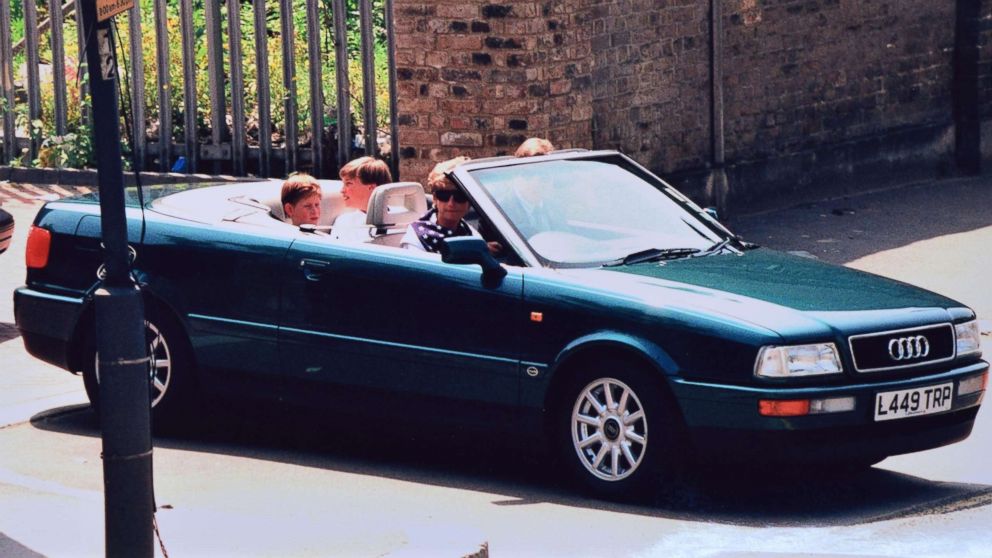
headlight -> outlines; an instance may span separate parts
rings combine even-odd
[[[961,324],[955,324],[956,352],[958,356],[974,354],[981,354],[981,343],[980,332],[977,319]]]
[[[777,347],[773,346],[763,347],[758,355],[755,367],[755,374],[760,377],[775,378],[782,378],[833,374],[842,372],[842,367],[836,346],[832,343],[817,344]]]

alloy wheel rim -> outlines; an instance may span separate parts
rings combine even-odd
[[[647,423],[642,404],[633,389],[615,378],[602,378],[589,383],[579,394],[573,407],[570,424],[573,447],[586,470],[599,479],[611,482],[621,481],[633,474],[643,461],[648,441]]]
[[[153,408],[160,402],[167,392],[171,379],[171,351],[165,338],[155,325],[146,321],[145,326],[146,341],[148,345],[151,407]],[[100,380],[99,363],[99,355],[98,352],[95,356],[95,375],[98,385]]]

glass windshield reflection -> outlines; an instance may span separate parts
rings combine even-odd
[[[471,175],[486,191],[520,235],[537,255],[554,265],[599,265],[623,259],[631,254],[648,250],[690,249],[705,250],[721,240],[719,236],[658,188],[616,161],[592,160],[559,160],[471,171]]]

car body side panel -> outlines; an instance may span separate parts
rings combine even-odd
[[[279,377],[277,327],[279,317],[279,268],[290,243],[289,238],[247,233],[226,224],[214,226],[193,223],[149,213],[145,241],[138,254],[136,266],[149,289],[171,305],[186,325],[197,362],[204,374],[232,375],[236,378],[244,375]]]
[[[284,265],[282,354],[283,365],[295,385],[333,389],[333,385],[377,388],[400,392],[505,405],[517,404],[520,327],[526,319],[519,312],[522,279],[519,272],[512,272],[498,285],[483,285],[480,267],[450,265],[440,262],[437,257],[406,250],[373,246],[348,247],[319,237],[295,242]],[[312,268],[300,267],[305,259]]]
[[[655,289],[641,293],[632,292],[622,293],[588,280],[588,276],[579,276],[554,270],[528,270],[525,283],[524,313],[541,313],[541,320],[528,322],[525,327],[522,360],[538,369],[542,375],[559,373],[556,364],[577,350],[589,349],[605,342],[628,346],[654,360],[658,370],[670,375],[698,376],[708,373],[715,353],[720,355],[720,366],[733,370],[751,370],[759,346],[780,341],[776,333],[738,321],[718,319],[704,313],[691,314],[680,305],[680,291]],[[525,393],[523,399],[533,405],[544,398],[544,393]],[[525,389],[543,389],[532,380],[525,379]],[[609,274],[594,272],[608,279]]]

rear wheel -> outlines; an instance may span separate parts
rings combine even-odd
[[[571,476],[581,487],[598,496],[610,499],[623,499],[641,491],[659,488],[675,480],[685,456],[681,433],[681,422],[672,400],[663,387],[663,378],[646,370],[640,364],[628,359],[598,359],[581,370],[567,385],[556,411],[557,426],[556,435],[560,460]]]
[[[150,310],[146,310],[145,335],[149,357],[149,399],[152,410],[154,423],[158,425],[173,425],[182,423],[190,415],[195,389],[191,352],[187,341],[179,328],[172,321],[160,317]],[[89,343],[89,349],[83,372],[85,389],[94,409],[98,412],[100,407],[99,386],[100,378],[99,357],[94,340]]]

